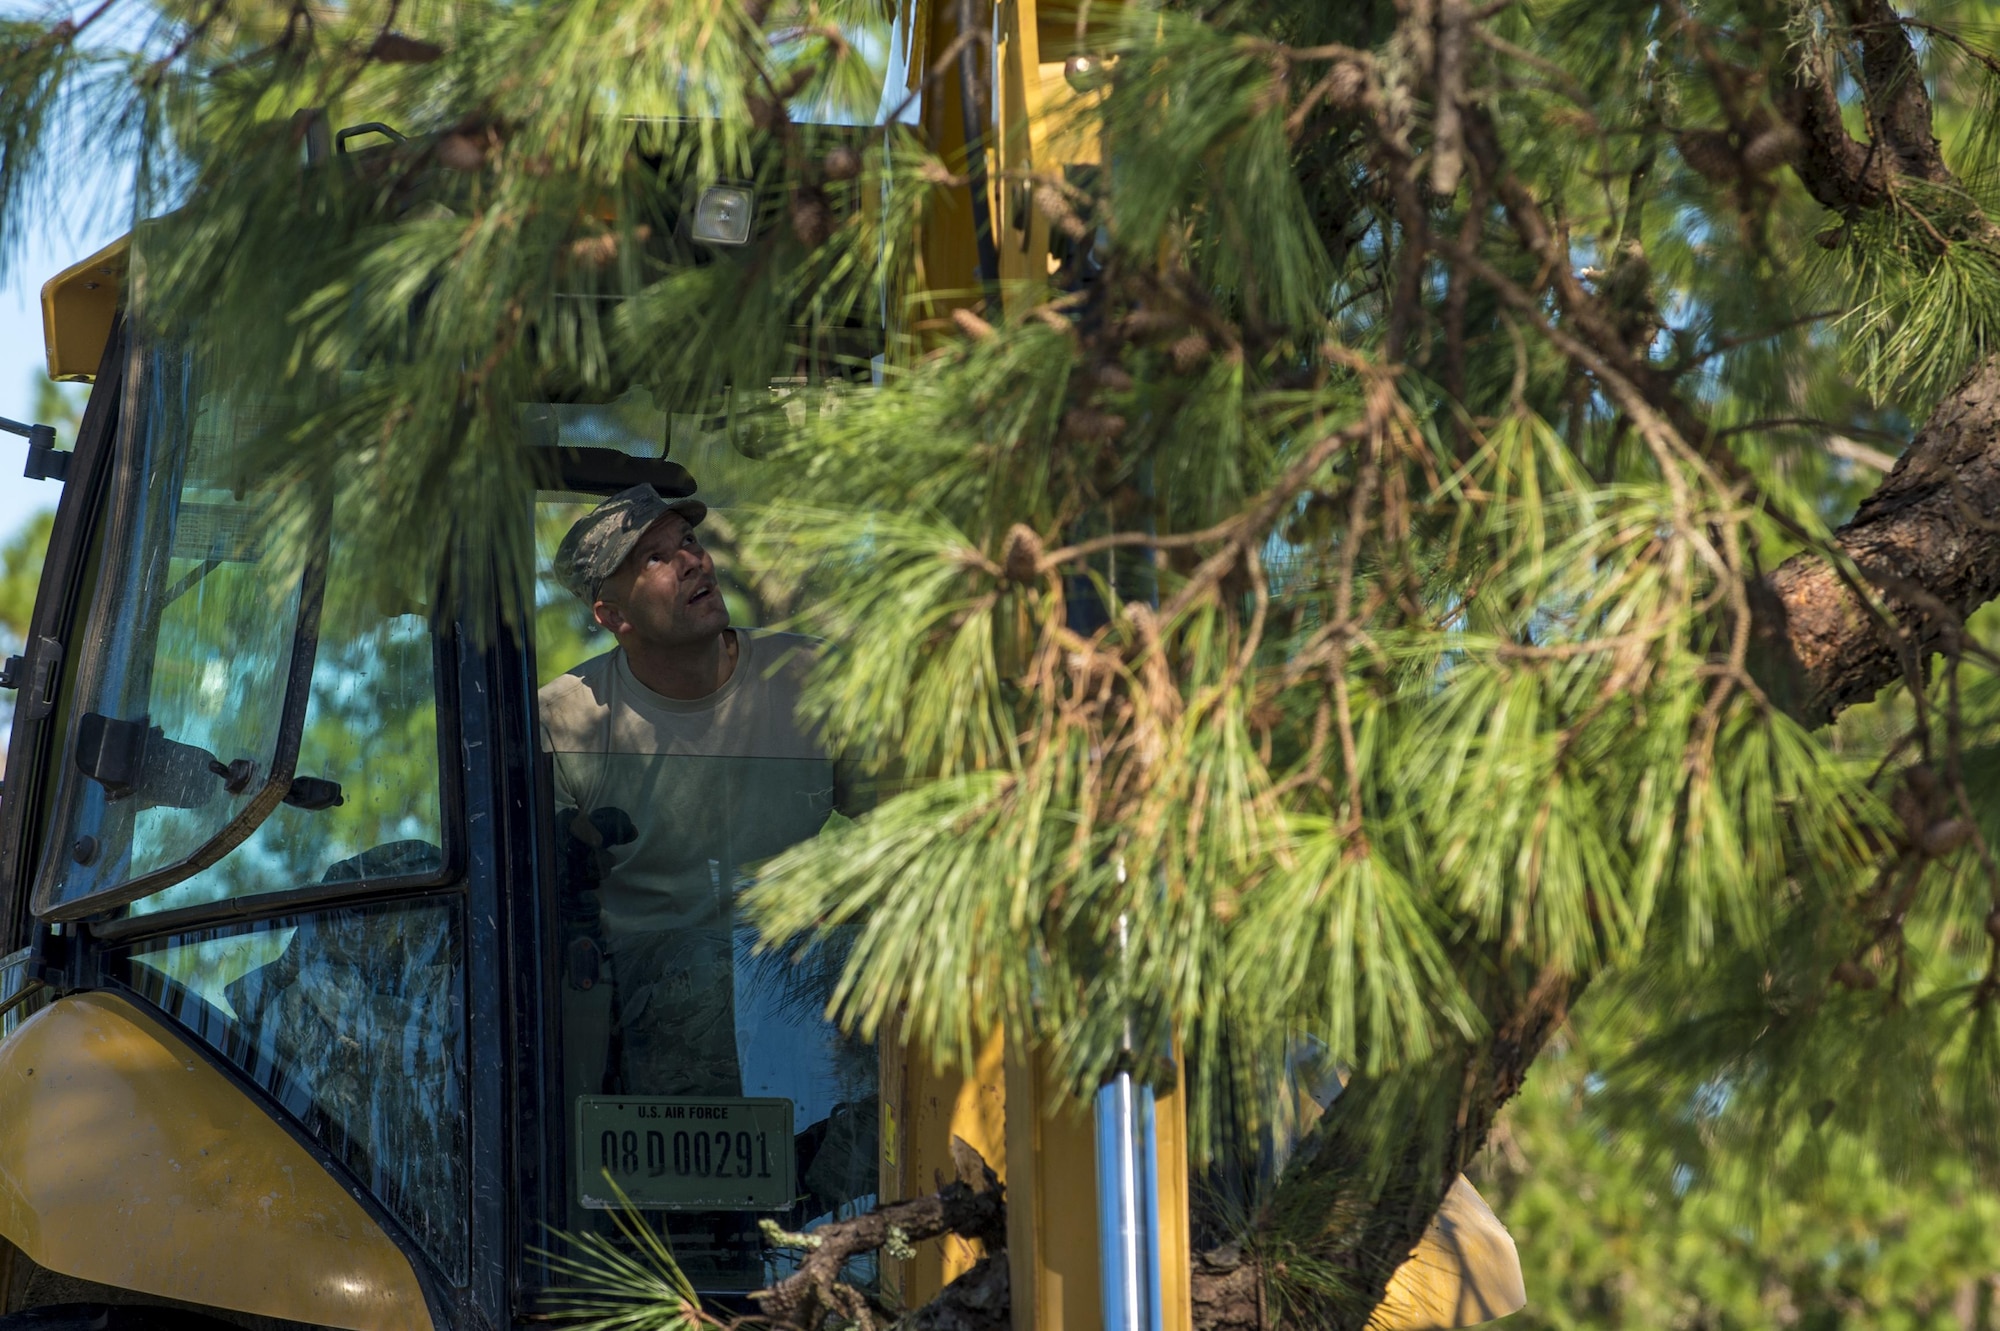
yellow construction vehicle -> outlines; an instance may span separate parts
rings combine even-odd
[[[11,946],[0,973],[0,1327],[318,1326],[371,1331],[458,1331],[548,1320],[550,1273],[538,1254],[628,1204],[667,1235],[695,1286],[727,1302],[784,1274],[784,1258],[760,1246],[757,1218],[796,1230],[929,1190],[954,1173],[952,1139],[972,1145],[1006,1182],[1014,1327],[1151,1329],[1189,1326],[1190,1182],[1182,1096],[1121,1081],[1072,1113],[1053,1111],[1033,1052],[992,1044],[970,1073],[942,1075],[894,1044],[859,1046],[832,1028],[778,965],[723,953],[739,1056],[731,1096],[665,1096],[619,1072],[618,1039],[633,1012],[563,885],[578,833],[558,827],[549,756],[537,741],[538,686],[604,645],[559,597],[542,602],[535,633],[481,648],[422,604],[358,596],[343,580],[358,532],[337,509],[319,556],[297,567],[259,536],[259,485],[235,467],[249,406],[210,388],[174,344],[133,335],[121,319],[129,259],[123,241],[55,276],[43,290],[49,372],[93,387],[73,452],[32,433],[28,470],[63,488],[28,641],[0,681],[18,691],[0,810],[0,879]],[[1051,271],[1048,223],[1007,181],[1014,167],[1090,163],[1097,146],[1068,130],[1063,108],[1089,93],[1089,32],[1024,0],[979,12],[994,32],[991,98],[967,99],[952,75],[925,91],[915,75],[952,49],[958,5],[906,5],[884,106],[905,106],[935,146],[978,167],[920,238],[926,285],[968,292]],[[550,488],[532,496],[541,557],[581,506],[637,482],[703,497],[721,513],[785,484],[727,440],[631,399],[527,406],[524,447],[547,449]],[[1511,1241],[1462,1179],[1380,1314],[1385,1326],[1460,1326],[1506,1314],[1524,1301]],[[912,1307],[977,1260],[973,1244],[950,1239],[858,1274]],[[715,244],[755,243],[730,184],[705,191],[696,236]],[[768,775],[711,766],[683,776],[721,792]],[[724,891],[733,865],[708,861]]]

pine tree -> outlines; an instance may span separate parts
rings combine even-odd
[[[1530,1305],[1503,1325],[1585,1331],[1664,1326],[1739,1331],[1784,1325],[1825,1331],[1882,1327],[1980,1331],[1995,1324],[1993,1273],[2000,1268],[1995,1194],[1978,1166],[1952,1150],[1901,1160],[1895,1147],[1827,1120],[1794,1120],[1776,1143],[1749,1141],[1720,1122],[1718,1096],[1662,1130],[1637,1118],[1618,1093],[1634,1013],[1612,1013],[1594,991],[1542,1056],[1521,1095],[1509,1105],[1471,1179],[1505,1219],[1519,1249]]]
[[[832,326],[889,294],[904,340],[880,386],[800,388],[785,404],[738,391],[730,427],[786,462],[798,487],[740,533],[759,577],[811,581],[802,623],[832,644],[810,705],[843,748],[873,755],[889,793],[866,818],[787,853],[752,899],[775,949],[836,939],[835,1012],[864,1035],[906,1031],[941,1063],[964,1063],[996,1027],[1086,1089],[1134,1048],[1181,1051],[1191,1079],[1198,1164],[1224,1170],[1266,1124],[1258,1091],[1302,1047],[1352,1074],[1348,1088],[1276,1180],[1203,1222],[1249,1259],[1196,1271],[1206,1325],[1359,1326],[1497,1115],[1592,983],[1638,986],[1675,1016],[1632,1065],[1655,1105],[1719,1086],[1743,1132],[1788,1140],[1828,1119],[2000,1169],[2000,661],[1970,615],[2000,590],[2000,200],[1993,11],[1976,3],[1901,14],[1883,0],[1105,4],[1082,15],[1098,86],[1068,111],[1106,146],[1091,173],[1028,170],[996,181],[1066,239],[1043,289],[928,291],[914,236],[994,164],[943,159],[894,122],[856,155],[790,115],[802,106],[874,106],[896,16],[877,0],[348,5],[181,3],[0,28],[0,246],[57,189],[79,125],[115,127],[152,221],[139,231],[136,318],[184,332],[277,422],[264,443],[305,527],[329,485],[392,534],[384,580],[432,575],[456,604],[527,614],[520,402],[641,387],[674,412],[714,413],[731,386],[764,385],[798,355],[799,311]],[[743,256],[700,256],[670,232],[688,178],[750,181],[773,239]],[[299,106],[409,136],[346,170],[301,173]]]

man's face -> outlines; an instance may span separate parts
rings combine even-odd
[[[603,583],[592,609],[597,622],[617,635],[622,644],[653,648],[675,648],[712,640],[730,626],[728,612],[715,577],[713,561],[700,544],[685,516],[671,512],[648,528],[617,571]]]

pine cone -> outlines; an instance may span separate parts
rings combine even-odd
[[[1117,438],[1126,428],[1127,422],[1122,416],[1079,406],[1066,412],[1062,420],[1062,429],[1065,436],[1072,441],[1084,443],[1104,442]]]
[[[1737,174],[1737,158],[1732,148],[1728,132],[1719,130],[1692,130],[1676,135],[1676,145],[1682,157],[1690,167],[1709,180],[1720,183],[1733,180]]]
[[[1177,314],[1160,310],[1138,309],[1129,313],[1120,321],[1119,332],[1125,337],[1137,340],[1178,332],[1186,327],[1186,319]]]
[[[791,223],[794,234],[806,248],[816,248],[826,240],[833,228],[832,213],[820,191],[810,187],[802,187],[793,194],[791,202]]]
[[[960,307],[952,310],[951,317],[955,325],[971,340],[983,340],[993,337],[995,332],[991,324],[968,308]]]
[[[1076,213],[1068,200],[1062,193],[1051,186],[1044,185],[1036,188],[1034,198],[1036,206],[1058,229],[1073,240],[1081,240],[1088,232],[1088,227]]]
[[[442,48],[434,43],[395,32],[384,32],[377,37],[367,52],[368,58],[380,63],[421,64],[435,61],[443,56]]]
[[[1791,124],[1782,122],[1752,138],[1742,151],[1742,163],[1755,174],[1763,175],[1788,160],[1802,141],[1799,133]]]
[[[1351,110],[1361,106],[1367,89],[1366,71],[1358,64],[1342,63],[1330,71],[1327,81],[1326,101],[1336,108]]]
[[[822,162],[822,169],[829,180],[845,181],[855,178],[860,172],[862,164],[859,153],[851,146],[837,145],[828,152]]]
[[[1032,583],[1039,577],[1041,558],[1045,550],[1039,535],[1026,525],[1017,524],[1010,529],[1002,568],[1011,580],[1024,584]]]
[[[1209,358],[1212,348],[1207,338],[1199,333],[1190,333],[1173,343],[1170,353],[1178,372],[1185,374],[1197,368]]]
[[[1953,852],[1970,840],[1974,829],[1971,821],[1961,818],[1939,821],[1925,830],[1919,844],[1923,854],[1930,858],[1941,858]]]
[[[1912,846],[1920,844],[1930,821],[1928,801],[1922,799],[1905,786],[1891,790],[1889,798],[1890,807],[1902,826],[1904,843]]]
[[[594,267],[606,266],[616,259],[619,242],[616,234],[607,232],[599,235],[583,237],[572,242],[569,248],[571,256],[580,263]]]
[[[453,132],[439,141],[436,151],[437,162],[448,169],[468,173],[477,172],[485,166],[487,158],[487,146],[469,133]]]
[[[1910,790],[1928,805],[1935,805],[1943,790],[1942,782],[1935,770],[1925,763],[1917,763],[1904,770],[1903,777]]]

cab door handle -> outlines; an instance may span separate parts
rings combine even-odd
[[[17,703],[16,717],[23,720],[40,720],[54,711],[56,686],[64,650],[61,642],[47,636],[38,636],[31,650],[33,666],[28,683]]]

